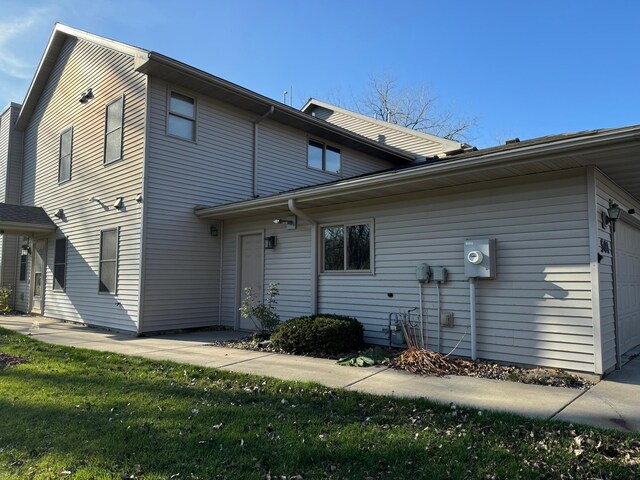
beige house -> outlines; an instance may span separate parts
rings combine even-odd
[[[57,24],[22,106],[11,104],[0,119],[0,229],[2,233],[0,281],[14,290],[15,308],[56,318],[138,333],[219,325],[237,329],[254,328],[238,311],[242,289],[248,285],[261,292],[270,282],[280,283],[279,312],[284,319],[313,312],[355,315],[365,325],[367,341],[386,344],[389,313],[417,308],[424,340],[432,349],[494,360],[606,373],[640,343],[640,216],[640,169],[633,165],[640,151],[640,127],[593,131],[535,139],[482,150],[399,127],[311,99],[301,112],[167,57]],[[621,218],[614,224],[606,219],[611,202],[621,207]],[[417,281],[431,271],[434,281]]]

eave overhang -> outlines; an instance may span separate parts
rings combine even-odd
[[[41,207],[26,206],[0,203],[0,234],[22,235],[29,236],[36,234],[45,234],[54,232],[57,228],[55,224]]]

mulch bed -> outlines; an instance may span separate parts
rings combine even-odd
[[[585,389],[590,387],[594,384],[588,380],[577,375],[556,369],[538,368],[530,369],[507,365],[502,365],[485,361],[474,361],[456,358],[449,358],[441,354],[427,350],[408,349],[397,357],[385,362],[393,368],[405,370],[417,374],[438,376],[453,375],[458,375],[500,380],[515,381],[523,383]]]
[[[0,369],[11,366],[16,365],[23,364],[28,362],[25,358],[2,353],[0,353]]]

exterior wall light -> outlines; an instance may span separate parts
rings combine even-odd
[[[113,206],[114,208],[119,210],[123,208],[123,197],[118,197],[114,203]]]
[[[212,225],[211,227],[210,225],[210,236],[215,237],[219,236],[218,235],[218,229],[216,226]]]
[[[602,224],[605,229],[611,223],[611,228],[615,233],[615,225],[616,221],[620,218],[622,214],[622,210],[617,203],[615,203],[609,198],[609,206],[605,215],[604,211],[603,213]]]
[[[293,216],[285,219],[278,218],[273,220],[274,225],[275,224],[283,224],[287,226],[287,229],[291,230],[295,230],[297,227],[297,216]]]
[[[64,212],[65,211],[61,208],[58,208],[54,214],[55,217],[59,219],[63,219],[65,215]]]
[[[31,248],[30,248],[29,244],[23,244],[21,247],[21,255],[28,256],[31,252]]]
[[[89,100],[93,99],[94,95],[92,91],[92,88],[88,88],[86,91],[82,92],[79,102],[82,104],[85,104],[89,102]]]
[[[265,237],[264,242],[264,248],[267,249],[273,249],[276,247],[277,243],[277,238],[274,234],[274,236],[269,236]]]

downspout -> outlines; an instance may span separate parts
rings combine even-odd
[[[253,122],[253,170],[252,174],[253,178],[253,197],[256,198],[258,197],[258,124],[263,120],[274,112],[274,106],[270,106],[268,111]]]
[[[288,207],[291,213],[303,219],[311,225],[311,257],[312,261],[311,270],[311,314],[313,315],[317,314],[318,279],[318,251],[317,244],[318,238],[317,231],[318,225],[316,221],[306,213],[297,208],[295,199],[288,199]]]

